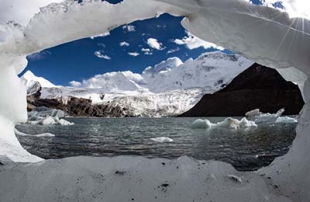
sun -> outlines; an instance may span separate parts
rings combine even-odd
[[[284,6],[287,8],[287,12],[293,17],[301,17],[310,19],[310,1],[308,0],[287,0],[284,2]]]

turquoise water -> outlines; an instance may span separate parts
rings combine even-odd
[[[55,134],[55,137],[30,137],[32,136],[18,137],[24,147],[32,153],[46,159],[55,158],[61,158],[75,156],[103,156],[134,155],[143,156],[151,158],[157,157],[170,158],[176,158],[182,156],[188,156],[203,160],[209,160],[213,159],[231,163],[237,170],[255,170],[263,166],[270,164],[275,157],[283,155],[287,152],[296,134],[295,130],[297,123],[277,124],[271,126],[265,125],[247,130],[232,130],[220,128],[211,130],[201,129],[191,129],[191,123],[198,118],[115,118],[111,119],[105,118],[68,118],[66,119],[76,124],[72,126],[51,126],[29,125],[18,125],[17,129],[23,132],[31,134],[48,133]],[[160,143],[149,140],[156,137],[168,137],[174,140],[172,142]],[[221,121],[225,118],[207,118],[213,122]]]

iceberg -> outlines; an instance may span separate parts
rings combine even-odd
[[[268,124],[272,124],[276,123],[277,119],[284,113],[284,109],[280,109],[277,113],[273,114],[268,113],[264,114],[263,113],[255,118],[255,123],[258,124],[263,124],[261,123]]]
[[[248,119],[244,118],[240,120],[229,117],[230,118],[226,118],[224,121],[216,123],[211,123],[210,120],[206,119],[205,120],[201,119],[198,119],[193,122],[191,126],[191,127],[195,129],[200,128],[211,129],[218,128],[237,129],[244,129],[253,127],[257,127],[257,124],[256,126],[255,122],[247,120]]]
[[[28,118],[29,120],[33,120],[37,119],[41,117],[46,117],[48,116],[53,117],[62,118],[66,116],[66,113],[64,111],[57,109],[51,109],[44,107],[38,107],[33,110],[34,111],[28,112]]]
[[[120,3],[112,5],[105,1],[97,0],[77,1],[69,0],[59,4],[55,3],[41,9],[25,27],[13,22],[0,26],[0,94],[4,95],[0,101],[0,159],[9,159],[14,162],[37,162],[43,160],[26,151],[17,140],[14,130],[16,123],[27,121],[26,104],[26,88],[17,76],[27,65],[27,55],[71,41],[108,32],[114,28],[134,21],[155,17],[163,13],[169,13],[176,16],[184,16],[182,24],[189,32],[202,39],[229,49],[263,65],[284,70],[285,78],[300,85],[306,103],[298,120],[297,136],[287,155],[278,158],[269,166],[254,173],[244,173],[235,171],[230,165],[219,162],[203,162],[207,166],[203,169],[202,163],[196,164],[185,158],[176,163],[166,161],[169,167],[158,167],[156,160],[146,160],[136,157],[129,157],[100,159],[83,157],[57,160],[50,160],[32,164],[21,164],[1,166],[0,179],[4,183],[0,183],[1,201],[54,201],[58,200],[69,201],[92,201],[94,196],[100,201],[159,201],[189,201],[205,199],[224,202],[232,201],[245,202],[250,200],[254,202],[272,201],[277,202],[308,202],[310,197],[309,157],[310,149],[310,105],[310,56],[310,31],[309,20],[301,18],[292,18],[286,13],[272,8],[254,5],[242,0],[125,0]],[[126,179],[115,174],[117,170],[124,170],[130,174],[137,172]],[[234,179],[225,176],[238,176],[242,183],[236,183]],[[107,187],[105,191],[98,191],[99,187]],[[167,193],[159,198],[159,192]],[[155,193],[156,187],[161,189]],[[142,5],[144,9],[137,9]],[[173,183],[178,184],[171,188]],[[80,178],[83,182],[79,183]]]
[[[250,111],[245,114],[246,116],[249,120],[253,120],[256,124],[266,124],[271,125],[277,123],[296,123],[299,121],[295,118],[293,118],[286,116],[282,117],[282,113],[283,114],[285,110],[284,109],[280,109],[277,113],[273,114],[267,113],[261,113],[259,109],[255,109],[255,110]]]
[[[59,119],[58,117],[54,117],[49,116],[45,117],[39,117],[35,120],[33,121],[29,121],[25,122],[28,124],[35,125],[61,125],[63,126],[74,125],[74,123],[63,119]]]
[[[277,118],[276,123],[298,123],[298,120],[295,118],[284,116],[286,117],[278,117],[278,120]]]
[[[51,109],[44,107],[36,107],[34,111],[28,112],[28,121],[25,123],[36,125],[36,124],[43,125],[73,125],[75,124],[60,118],[64,118],[66,114],[64,111],[56,109]]]

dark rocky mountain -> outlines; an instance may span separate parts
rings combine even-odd
[[[82,116],[89,117],[87,116],[96,117],[123,117],[130,116],[126,112],[127,109],[125,109],[119,106],[112,107],[108,104],[94,105],[92,105],[92,101],[89,99],[80,98],[72,97],[65,103],[60,99],[41,99],[32,95],[27,97],[28,107],[27,106],[28,111],[36,110],[34,109],[37,107],[45,107],[53,109],[58,109],[62,110],[68,114],[70,116]]]
[[[292,82],[288,82],[275,70],[255,63],[253,65],[233,79],[231,83],[221,90],[213,94],[207,94],[191,109],[179,116],[184,117],[194,117],[217,116],[244,116],[245,113],[251,110],[258,108],[265,113],[276,113],[280,108],[285,108],[285,114],[288,115],[298,114],[302,108],[304,104],[300,91],[297,85],[293,84]]]

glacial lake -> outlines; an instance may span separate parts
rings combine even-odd
[[[218,160],[230,163],[238,170],[246,171],[255,170],[261,167],[269,165],[273,160],[276,157],[286,154],[296,135],[296,129],[297,123],[279,123],[272,125],[259,125],[257,128],[234,130],[224,128],[208,129],[191,129],[191,123],[198,118],[65,118],[76,125],[68,126],[51,125],[53,126],[31,125],[22,124],[16,127],[19,131],[30,134],[51,133],[56,137],[44,137],[22,136],[18,137],[23,147],[31,153],[46,159],[53,159],[76,156],[117,156],[121,155],[144,156],[150,158],[158,157],[171,159],[183,156],[187,156],[202,160]],[[157,137],[170,137],[174,142],[157,142],[150,139]],[[218,122],[224,120],[224,118],[217,118],[207,118],[212,122]]]

